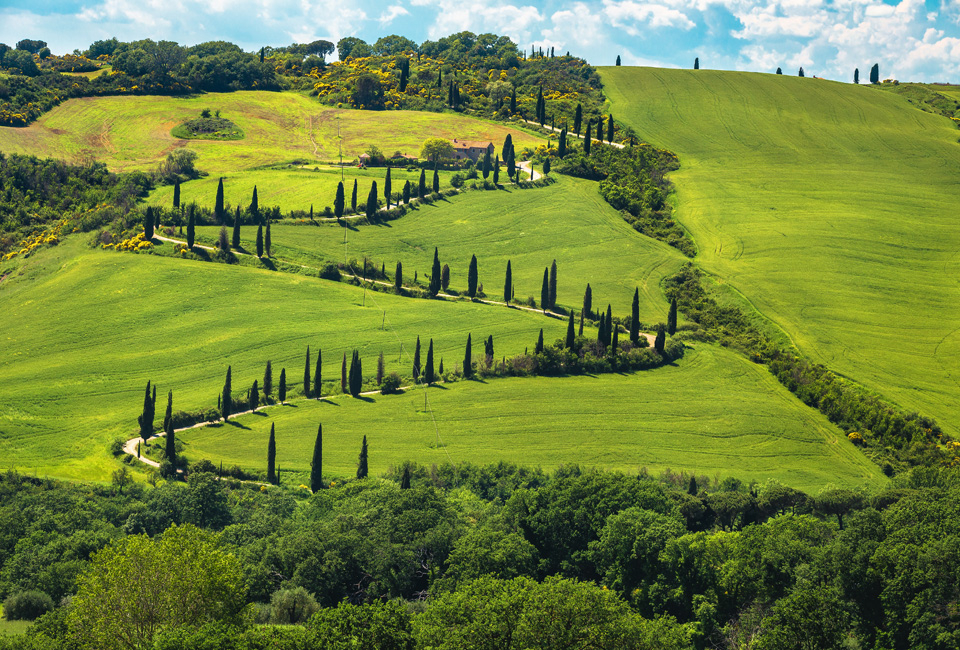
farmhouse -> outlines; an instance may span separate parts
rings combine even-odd
[[[455,139],[451,143],[454,151],[453,158],[459,160],[469,158],[475,162],[479,160],[484,153],[489,152],[492,156],[494,152],[494,146],[492,142],[469,141],[462,141]]]

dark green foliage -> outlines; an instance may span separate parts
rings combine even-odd
[[[879,64],[875,64],[871,67],[870,76],[870,84],[879,84],[880,81],[879,76]]]
[[[344,395],[347,393],[349,388],[348,383],[348,372],[347,365],[346,354],[345,351],[342,358],[341,373],[341,391]]]
[[[548,158],[544,160],[543,165],[543,174],[548,176],[551,170],[551,162],[550,158]]]
[[[175,182],[173,196],[173,208],[177,210],[180,206],[180,182],[179,177]]]
[[[241,245],[241,234],[240,230],[241,222],[241,214],[239,206],[237,206],[233,221],[232,236],[231,246],[235,249],[240,249]]]
[[[422,199],[426,194],[426,184],[425,169],[421,169],[421,173],[418,181],[418,185],[417,196]]]
[[[574,123],[574,131],[579,138],[582,124],[582,119],[583,113],[582,106],[579,102],[575,110]]]
[[[282,368],[279,381],[278,392],[278,398],[281,403],[284,403],[286,399],[286,379],[285,368]]]
[[[151,396],[151,383],[149,380],[146,386],[143,404],[142,413],[138,418],[139,432],[141,437],[146,440],[153,435],[153,425],[155,410],[155,402]]]
[[[376,215],[378,207],[378,194],[376,181],[372,181],[371,188],[366,203],[365,214],[368,220],[373,220]]]
[[[154,228],[156,219],[156,215],[153,207],[147,207],[144,215],[143,222],[144,240],[148,241],[152,240],[154,233]]]
[[[345,201],[344,187],[342,182],[338,182],[334,203],[334,213],[339,222],[344,213]]]
[[[496,155],[493,167],[493,182],[495,185],[499,185],[499,181],[500,169],[501,163],[499,155]]]
[[[493,359],[495,355],[494,348],[493,336],[490,334],[484,344],[484,350],[485,364],[488,368],[492,366]]]
[[[232,367],[228,366],[226,377],[222,392],[221,407],[221,414],[224,420],[227,421],[232,412],[232,381],[231,377],[232,373]]]
[[[855,84],[859,84],[859,69],[855,67],[854,76],[854,82]]]
[[[476,256],[472,255],[468,271],[468,293],[469,297],[474,298],[477,296],[478,280],[478,265]]]
[[[612,354],[616,355],[619,350],[619,326],[614,322],[612,329],[611,345],[610,350]]]
[[[175,433],[173,421],[172,417],[167,417],[165,421],[164,429],[165,433],[165,459],[175,466],[178,464],[177,458]],[[172,390],[168,395],[168,410],[172,411]]]
[[[636,343],[639,339],[639,288],[636,288],[631,307],[631,317],[629,335],[630,343]]]
[[[443,264],[441,271],[441,287],[443,291],[447,291],[450,281],[450,270],[448,264]]]
[[[488,179],[489,175],[492,170],[492,162],[491,155],[489,149],[486,149],[483,157],[481,170],[484,180]]]
[[[224,194],[223,179],[221,176],[218,181],[218,186],[216,194],[214,210],[214,219],[215,223],[223,225],[225,221]]]
[[[798,76],[801,77],[805,77],[804,71],[802,65],[799,69]]]
[[[195,218],[193,206],[191,206],[188,212],[189,212],[187,228],[187,245],[189,249],[193,249],[195,242]]]
[[[586,130],[584,138],[583,147],[583,155],[589,157],[591,152],[592,138],[592,122],[588,117],[586,125]]]
[[[586,287],[582,305],[583,312],[588,318],[592,318],[592,291],[589,282]]]
[[[511,261],[508,260],[505,277],[503,295],[503,299],[505,303],[509,303],[512,299],[513,295],[513,286],[511,265]]]
[[[607,140],[609,143],[613,143],[614,135],[614,121],[612,113],[608,116],[607,131]]]
[[[561,130],[558,142],[558,156],[562,159],[566,154],[567,148],[566,143],[567,137],[567,133],[566,128],[561,129]]]
[[[165,432],[170,423],[172,416],[172,391],[168,391],[168,401],[164,417],[162,423],[162,427]]]
[[[573,349],[576,340],[575,331],[574,318],[573,311],[570,311],[568,325],[565,342],[565,346],[569,349]]]
[[[677,325],[677,308],[678,308],[676,296],[674,296],[671,300],[667,321],[667,332],[671,337],[676,333]]]
[[[356,476],[357,479],[365,479],[368,475],[368,448],[366,435],[364,435],[361,449],[358,460],[358,466]]]
[[[436,296],[440,292],[441,286],[441,268],[438,255],[438,250],[435,246],[435,252],[432,267],[429,288],[429,292],[432,296]]]
[[[310,488],[312,492],[316,492],[324,487],[322,476],[322,423],[318,428],[311,464],[310,481]]]
[[[358,179],[354,179],[354,185],[352,190],[351,199],[351,208],[352,212],[356,213],[357,209],[358,201]]]
[[[36,590],[21,591],[7,597],[3,603],[3,614],[5,619],[9,621],[27,620],[32,621],[53,610],[54,606],[53,600],[46,592]]]
[[[781,75],[782,75],[782,70],[779,66],[776,71],[776,74]]]
[[[598,336],[597,341],[599,345],[604,346],[606,339],[606,324],[605,315],[602,311],[600,317],[598,328]]]
[[[538,338],[537,342],[535,346],[535,354],[541,354],[544,350],[543,329],[541,328],[539,332]]]
[[[264,240],[265,252],[268,258],[272,255],[272,244],[270,222],[269,217],[266,222],[266,227]]]
[[[544,271],[541,292],[541,308],[544,312],[549,308],[550,304],[549,275],[549,269],[545,267]]]
[[[266,364],[262,386],[262,392],[267,399],[271,396],[273,388],[272,371],[271,361],[269,359]]]
[[[621,67],[621,59],[620,55],[617,55],[616,61],[615,65],[619,67],[620,65]]]
[[[472,350],[472,339],[471,334],[468,334],[468,338],[466,344],[463,365],[463,375],[466,379],[472,377],[473,373]]]
[[[259,405],[259,390],[258,381],[255,379],[252,387],[249,392],[248,403],[248,410],[255,412]]]
[[[348,380],[349,384],[349,391],[352,397],[357,397],[360,393],[362,389],[362,366],[358,351],[354,350],[353,352]]]
[[[697,57],[696,56],[694,64],[694,68],[695,70],[699,70],[699,58]]]
[[[424,382],[429,385],[434,383],[436,381],[436,377],[434,369],[434,361],[433,340],[431,337],[429,344],[427,355],[426,364],[424,370]]]
[[[257,189],[256,184],[253,189],[251,203],[249,207],[249,212],[255,221],[259,222],[259,207]]]
[[[661,324],[657,326],[657,332],[655,340],[654,347],[657,352],[662,355],[664,352],[666,336],[664,326]]]
[[[310,357],[310,349],[308,344],[306,351],[303,380],[303,397],[310,397],[311,382]]]
[[[606,317],[605,321],[606,323],[605,338],[604,343],[609,346],[611,343],[611,337],[614,326],[612,316],[612,309],[609,303],[606,312]]]
[[[322,395],[322,349],[318,348],[317,352],[313,378],[313,389],[312,394],[316,399],[320,399]]]
[[[688,494],[695,496],[699,493],[699,488],[695,476],[691,475],[688,487]]]
[[[400,488],[403,490],[407,490],[410,489],[410,484],[411,478],[409,465],[405,465],[404,468],[400,484]]]
[[[557,267],[556,260],[553,260],[550,268],[549,283],[549,308],[554,309],[556,308],[557,282]]]
[[[262,258],[264,253],[263,225],[258,225],[256,239],[256,253],[258,258]]]
[[[383,381],[384,375],[384,356],[382,351],[381,351],[378,358],[376,381],[377,385],[381,385]]]
[[[420,338],[418,335],[415,348],[412,372],[413,379],[415,383],[419,381],[422,366],[421,365],[421,343]]]
[[[388,166],[386,171],[386,175],[384,183],[384,192],[387,210],[388,209],[389,211],[391,204],[392,182],[391,177],[391,170],[389,166]]]
[[[582,309],[581,309],[580,313],[578,333],[578,336],[583,336],[584,318],[584,313]]]
[[[272,484],[277,484],[276,463],[276,450],[275,429],[275,425],[272,423],[269,437],[267,455],[267,481]]]
[[[432,190],[435,194],[440,192],[440,182],[438,172],[436,168],[435,168],[433,173],[433,177]]]
[[[395,289],[399,292],[402,290],[403,278],[402,264],[399,260],[396,266],[394,282]]]
[[[411,197],[411,188],[410,181],[406,180],[403,187],[402,194],[402,199],[404,204],[409,204]]]

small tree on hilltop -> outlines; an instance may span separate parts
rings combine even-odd
[[[694,68],[695,70],[699,70],[699,58],[697,57],[695,57]]]
[[[777,76],[778,75],[782,75],[782,70],[779,66],[776,71]]]
[[[478,274],[477,259],[475,255],[472,255],[468,271],[468,294],[470,298],[475,298],[477,294]]]
[[[854,82],[855,84],[859,84],[859,69],[855,67],[854,78]]]
[[[870,84],[879,84],[880,81],[879,76],[879,64],[875,63],[872,67],[870,73]]]
[[[314,492],[324,488],[322,480],[322,424],[319,424],[311,463],[310,484],[311,491]]]
[[[620,55],[617,55],[616,61],[615,65],[619,67],[620,65],[621,67],[621,59]]]

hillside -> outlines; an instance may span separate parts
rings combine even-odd
[[[677,215],[699,246],[698,263],[743,294],[760,312],[781,328],[805,354],[909,409],[935,417],[948,433],[957,434],[960,420],[960,280],[960,225],[955,218],[955,199],[960,181],[960,147],[955,124],[946,118],[922,112],[899,97],[870,88],[815,79],[750,73],[617,67],[600,70],[613,113],[652,143],[678,153],[682,168],[675,172]]]

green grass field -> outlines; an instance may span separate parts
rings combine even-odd
[[[457,115],[408,111],[366,111],[330,108],[299,94],[259,91],[243,91],[232,93],[214,93],[184,98],[152,96],[71,99],[25,128],[0,127],[0,151],[80,161],[93,157],[117,171],[151,169],[176,147],[185,146],[198,153],[197,167],[216,176],[295,159],[329,161],[338,159],[338,121],[342,138],[344,159],[349,161],[375,144],[388,156],[395,151],[416,156],[423,141],[429,136],[492,141],[498,150],[509,132],[517,149],[542,142],[542,138],[505,125]],[[218,110],[244,130],[246,137],[238,141],[177,140],[169,132],[185,120],[198,116],[203,107]]]
[[[765,370],[734,353],[710,346],[699,346],[674,366],[627,375],[491,380],[487,383],[463,382],[428,389],[426,411],[423,389],[412,389],[399,396],[374,396],[362,401],[345,397],[327,402],[303,401],[236,418],[232,423],[179,433],[189,457],[263,471],[271,423],[276,426],[278,464],[287,471],[308,473],[318,422],[324,426],[324,469],[328,477],[352,476],[355,471],[362,435],[368,435],[371,474],[378,474],[407,459],[424,464],[452,462],[494,463],[503,460],[547,468],[573,463],[633,472],[644,466],[653,472],[668,468],[759,481],[773,478],[802,489],[817,489],[828,483],[851,487],[884,482],[878,468],[859,453],[827,420],[795,399]]]
[[[613,67],[600,69],[613,112],[651,142],[679,153],[682,168],[675,173],[677,217],[690,231],[699,248],[699,264],[742,292],[760,311],[784,330],[805,354],[909,409],[935,416],[948,433],[960,432],[960,223],[956,218],[956,199],[960,185],[960,134],[951,120],[917,110],[900,97],[873,88],[815,79],[752,73]]]
[[[591,283],[594,309],[602,309],[610,302],[616,315],[628,316],[635,287],[641,291],[641,319],[649,324],[665,320],[668,307],[659,285],[662,279],[676,271],[685,260],[675,249],[636,233],[600,196],[594,182],[562,177],[550,187],[526,190],[474,191],[412,211],[400,219],[384,225],[362,226],[347,233],[347,258],[361,260],[365,255],[379,268],[383,263],[392,278],[398,260],[402,262],[406,278],[428,277],[432,264],[434,246],[439,248],[441,262],[451,266],[451,287],[465,292],[470,255],[478,256],[479,278],[489,298],[502,301],[506,262],[510,259],[517,300],[532,296],[539,303],[544,268],[558,260],[558,304],[580,310],[586,283]],[[276,226],[271,229],[275,256],[314,266],[323,261],[344,261],[342,227]],[[254,250],[256,230],[251,227],[241,230],[245,248]],[[219,227],[198,228],[198,233],[214,239]]]
[[[36,474],[95,480],[105,480],[116,466],[105,450],[111,439],[134,436],[145,384],[150,379],[159,385],[158,418],[162,419],[165,392],[173,389],[175,409],[191,410],[215,406],[228,364],[232,365],[234,391],[246,390],[254,379],[262,379],[265,362],[272,359],[275,381],[285,366],[291,386],[302,384],[305,347],[323,348],[323,377],[339,382],[341,355],[355,348],[361,352],[366,377],[374,375],[378,353],[385,352],[387,373],[395,369],[409,376],[416,336],[423,337],[425,359],[428,338],[435,338],[435,353],[450,371],[462,360],[468,331],[474,335],[474,354],[483,354],[481,338],[493,334],[497,356],[516,354],[534,346],[541,326],[550,341],[564,334],[566,323],[534,313],[462,302],[419,300],[368,292],[349,286],[309,277],[227,265],[88,249],[86,236],[78,236],[38,254],[0,283],[0,322],[4,352],[0,361],[0,464]],[[399,362],[401,342],[407,351]]]
[[[309,210],[311,204],[317,212],[328,206],[332,209],[338,183],[341,182],[341,168],[326,165],[315,168],[264,169],[230,172],[223,177],[225,202],[233,206],[247,207],[251,203],[253,187],[257,186],[259,207],[264,208],[278,206],[286,213],[291,210]],[[377,181],[379,198],[383,201],[383,186],[386,168],[360,169],[346,166],[343,171],[346,204],[349,209],[354,179],[358,184],[358,210],[364,206],[373,181]],[[193,203],[213,209],[219,176],[208,176],[181,184],[181,203]],[[409,180],[415,188],[421,172],[395,168],[391,172],[392,192],[402,192],[404,181]],[[174,186],[161,186],[151,192],[146,202],[168,208],[172,206]],[[441,171],[439,175],[442,189],[449,189],[452,172]],[[431,187],[433,170],[426,174],[427,186]]]

